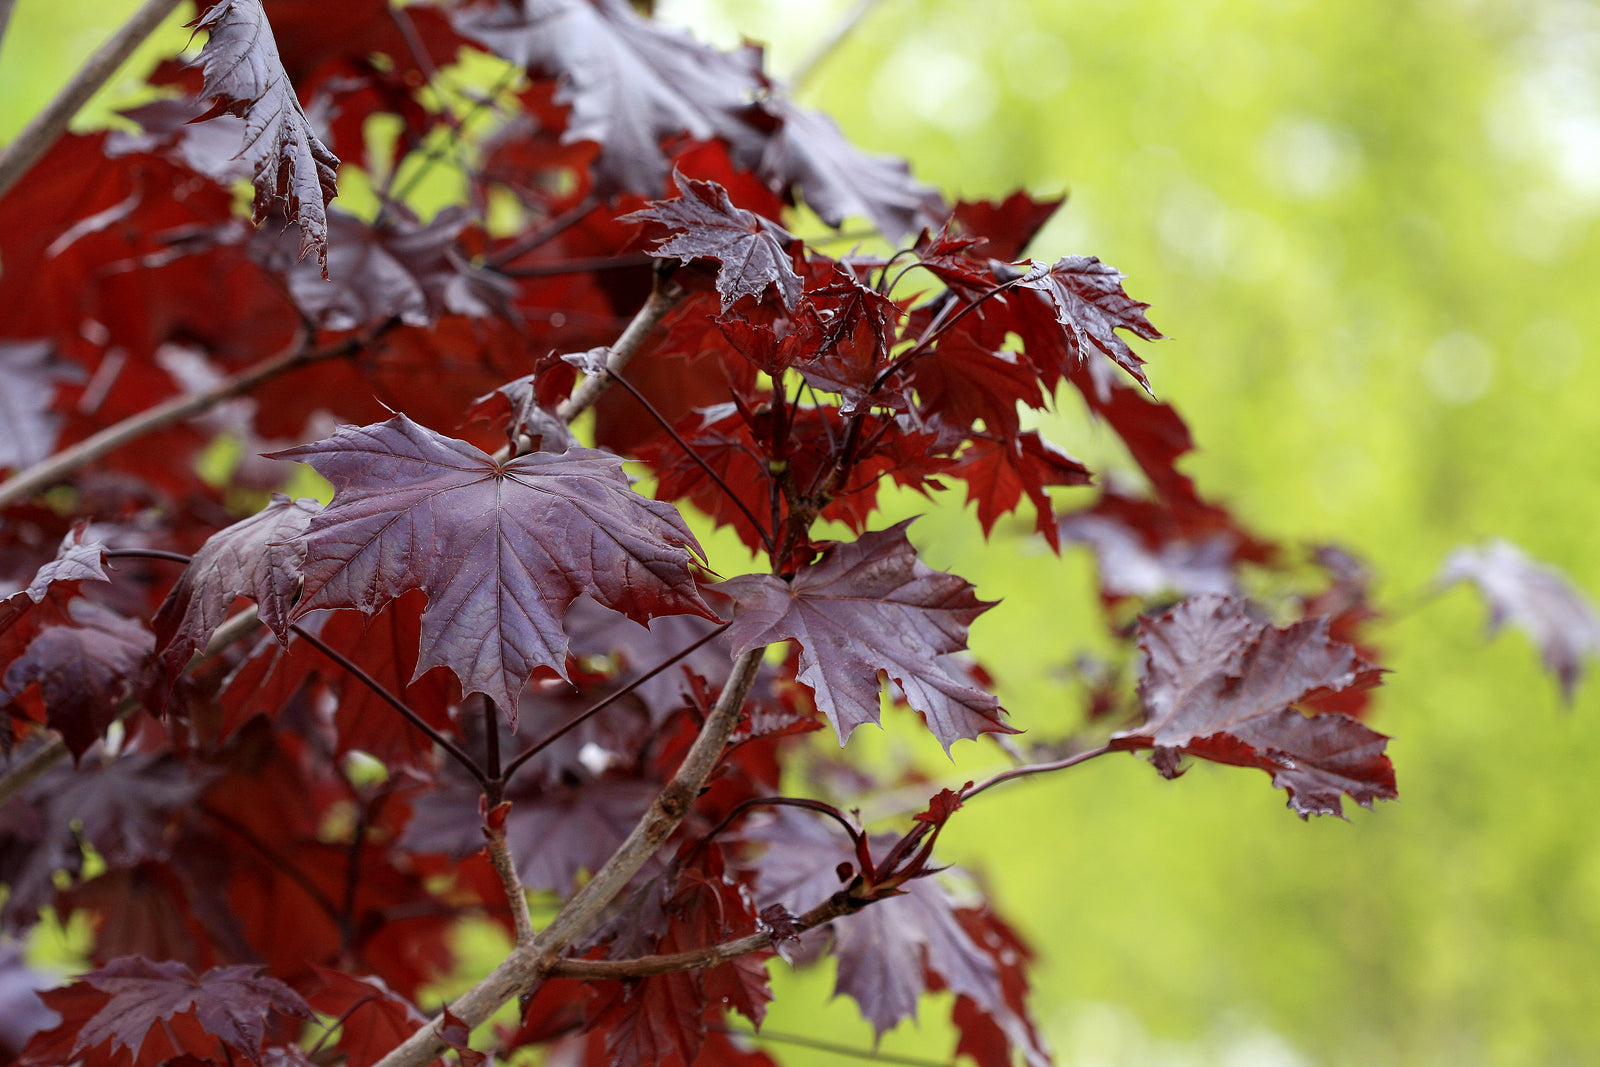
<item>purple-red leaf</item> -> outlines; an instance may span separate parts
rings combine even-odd
[[[946,663],[944,656],[966,648],[969,624],[993,604],[976,599],[970,582],[921,564],[900,523],[889,530],[865,533],[857,542],[832,544],[817,562],[801,570],[790,582],[767,575],[745,575],[717,587],[737,602],[730,637],[737,653],[789,638],[801,644],[799,680],[815,691],[817,704],[833,724],[842,744],[861,723],[879,721],[880,671],[895,682],[947,751],[954,741],[987,732],[1017,733],[1002,720],[999,704],[991,694],[967,685]]]
[[[306,264],[296,264],[282,249],[282,242],[267,234],[256,244],[257,256],[286,275],[291,296],[303,314],[327,330],[347,330],[376,325],[393,317],[410,326],[429,326],[444,312],[480,317],[508,311],[512,286],[501,276],[469,264],[455,243],[470,221],[467,210],[457,207],[447,208],[423,225],[401,204],[387,204],[379,222],[371,223],[339,211],[330,211],[325,269],[319,271]]]
[[[1177,776],[1179,755],[1263,769],[1290,795],[1289,804],[1299,815],[1342,814],[1341,794],[1364,805],[1397,796],[1392,765],[1383,752],[1388,739],[1344,714],[1305,715],[1294,707],[1313,695],[1372,687],[1380,682],[1381,670],[1365,662],[1351,647],[1328,638],[1326,618],[1304,620],[1281,630],[1250,615],[1243,601],[1230,596],[1204,595],[1189,599],[1159,617],[1141,617],[1139,631],[1145,662],[1139,692],[1147,717],[1140,727],[1114,735],[1113,745],[1123,750],[1154,749],[1153,762],[1167,778]]]
[[[417,675],[442,664],[458,674],[465,692],[481,692],[514,716],[518,695],[535,669],[546,666],[565,678],[567,643],[560,616],[583,593],[641,622],[665,613],[716,616],[701,599],[688,563],[698,544],[674,508],[633,493],[617,457],[581,447],[556,455],[537,452],[500,463],[479,449],[398,416],[378,425],[342,428],[326,440],[276,453],[274,457],[305,461],[335,485],[334,502],[313,519],[306,533],[305,588],[294,617],[319,608],[352,607],[371,613],[409,588],[428,593]]]
[[[602,147],[592,169],[599,193],[626,191],[650,197],[662,192],[670,165],[662,141],[686,136],[699,141],[722,137],[749,166],[759,150],[758,133],[749,123],[752,97],[765,87],[759,49],[750,46],[727,54],[697,43],[685,33],[641,18],[622,0],[499,0],[460,9],[453,20],[457,31],[513,63],[561,80],[554,99],[572,108],[561,142],[593,141]]]
[[[1564,699],[1570,702],[1586,657],[1600,657],[1600,620],[1588,599],[1559,571],[1534,561],[1509,541],[1495,540],[1481,548],[1460,548],[1447,558],[1437,580],[1442,587],[1465,579],[1477,586],[1491,610],[1489,624],[1491,635],[1508,622],[1522,629],[1538,646],[1545,668],[1559,679]]]
[[[1121,328],[1150,341],[1163,338],[1143,313],[1149,305],[1131,299],[1122,288],[1123,274],[1094,257],[1071,256],[1060,259],[1051,267],[1037,262],[1018,285],[1043,293],[1053,306],[1056,319],[1062,329],[1062,340],[1066,353],[1081,363],[1096,349],[1112,359],[1148,390],[1149,386],[1141,368],[1143,361],[1114,330]]]
[[[267,508],[212,535],[197,553],[153,618],[157,654],[169,678],[181,672],[195,652],[202,648],[225,618],[236,597],[245,596],[256,601],[260,618],[287,648],[289,616],[298,587],[305,550],[297,539],[322,506],[310,497],[296,500],[275,492]]]
[[[850,143],[829,117],[775,97],[763,105],[783,123],[767,143],[760,164],[760,174],[774,187],[796,186],[811,209],[828,224],[837,228],[849,216],[864,216],[892,243],[925,226],[936,227],[948,211],[938,191],[913,179],[903,160],[867,155]]]
[[[127,957],[84,975],[71,985],[42,994],[48,1005],[63,1016],[60,1026],[37,1036],[25,1051],[21,1062],[37,1067],[80,1061],[84,1053],[105,1048],[90,1061],[146,1067],[187,1056],[203,1062],[230,1062],[234,1054],[261,1065],[268,1031],[288,1020],[310,1018],[311,1012],[303,999],[283,982],[259,974],[259,966],[234,966],[214,969],[197,978],[185,964]]]
[[[76,365],[56,358],[53,345],[46,341],[2,341],[0,345],[0,469],[18,469],[26,467],[48,456],[54,450],[60,419],[51,409],[57,382],[81,380],[83,371]]]
[[[275,201],[285,204],[288,220],[301,226],[300,257],[315,250],[326,278],[327,242],[326,202],[336,196],[338,158],[320,140],[300,104],[281,61],[273,34],[260,0],[221,0],[194,25],[210,35],[197,60],[204,70],[203,96],[217,99],[211,114],[229,113],[244,118],[244,143],[238,154],[252,166],[254,188],[253,219],[260,224]]]
[[[658,222],[676,234],[658,245],[653,254],[688,261],[707,257],[721,263],[716,282],[723,311],[743,296],[759,297],[769,284],[775,288],[785,307],[793,310],[801,294],[801,280],[792,263],[788,247],[795,239],[779,225],[733,204],[725,188],[715,182],[690,179],[680,173],[673,176],[681,192],[677,198],[652,202],[648,208],[622,217],[621,221]]]

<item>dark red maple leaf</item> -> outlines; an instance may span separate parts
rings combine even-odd
[[[1017,441],[1020,431],[1019,403],[1037,411],[1048,406],[1038,372],[1026,358],[1004,349],[992,349],[967,332],[957,329],[944,334],[933,348],[910,363],[906,372],[917,392],[917,409],[927,417],[936,414],[942,422],[965,431],[981,420],[987,433],[1010,445]]]
[[[206,780],[206,775],[192,775],[178,762],[153,755],[127,755],[115,758],[86,760],[75,770],[57,766],[4,807],[0,823],[0,881],[9,886],[9,894],[0,913],[0,925],[13,930],[31,924],[38,910],[54,895],[53,878],[60,871],[75,879],[82,870],[87,844],[111,871],[133,867],[145,860],[167,856],[171,843],[170,828],[173,817],[192,801]]]
[[[798,106],[781,97],[771,97],[762,106],[782,122],[766,142],[758,171],[774,188],[797,188],[808,206],[828,224],[838,228],[848,216],[864,216],[892,243],[925,226],[936,227],[948,212],[938,191],[913,179],[903,160],[867,155],[850,143],[830,117]]]
[[[60,1025],[35,1037],[24,1052],[21,1062],[29,1067],[45,1067],[84,1060],[120,1067],[155,1067],[182,1056],[203,1063],[229,1063],[234,1055],[261,1066],[268,1035],[282,1037],[287,1020],[310,1018],[311,1010],[297,993],[276,979],[261,975],[259,966],[234,966],[215,969],[197,977],[183,963],[156,963],[137,957],[119,959],[84,975],[71,985],[41,994],[48,1005],[63,1017]]]
[[[301,228],[300,256],[315,250],[326,277],[327,236],[326,202],[337,194],[336,171],[340,160],[321,142],[300,104],[281,61],[270,24],[259,0],[220,0],[194,24],[210,36],[196,61],[204,70],[203,96],[217,100],[210,114],[232,114],[244,118],[244,142],[239,154],[252,165],[255,191],[253,215],[258,224],[266,218],[272,203],[283,202],[289,220]]]
[[[1239,598],[1209,594],[1188,599],[1157,618],[1142,617],[1138,629],[1145,662],[1139,693],[1147,717],[1141,726],[1114,735],[1112,746],[1125,750],[1154,749],[1154,763],[1166,778],[1179,775],[1178,757],[1185,754],[1217,762],[1263,769],[1289,794],[1289,804],[1299,815],[1342,814],[1341,794],[1365,805],[1397,796],[1392,765],[1383,752],[1388,739],[1345,714],[1304,715],[1295,706],[1315,694],[1376,686],[1383,672],[1362,660],[1350,647],[1327,637],[1327,619],[1304,620],[1282,630],[1253,617]]]
[[[177,676],[223,621],[237,596],[246,596],[256,601],[260,618],[274,633],[282,646],[287,647],[290,610],[299,587],[304,546],[296,540],[322,506],[311,498],[292,500],[284,494],[274,493],[269,504],[257,513],[213,534],[195,555],[151,622],[156,635],[156,653],[169,679]]]
[[[66,604],[67,625],[51,626],[40,631],[0,677],[0,706],[10,703],[36,684],[48,725],[60,731],[70,751],[80,756],[120,714],[120,704],[141,685],[154,640],[142,622],[124,617],[99,604],[80,597]]]
[[[1068,359],[1061,362],[1064,374],[1075,363],[1081,365],[1097,350],[1113,360],[1148,390],[1149,386],[1141,367],[1144,362],[1115,331],[1123,328],[1149,341],[1163,338],[1143,313],[1148,305],[1134,300],[1123,291],[1121,273],[1094,257],[1069,256],[1049,266],[1037,262],[1018,284],[1022,288],[1041,292],[1050,303],[1061,330],[1059,341]],[[1044,355],[1030,350],[1029,354],[1037,361]]]
[[[674,509],[632,493],[617,457],[587,449],[525,455],[500,463],[478,449],[398,416],[375,426],[343,428],[326,440],[272,454],[307,462],[336,486],[333,503],[313,519],[306,533],[305,589],[294,617],[318,608],[354,607],[370,613],[410,588],[428,593],[417,672],[446,665],[461,679],[465,693],[481,692],[514,716],[517,696],[536,667],[549,667],[564,678],[567,641],[559,617],[570,602],[585,593],[641,622],[660,614],[688,613],[716,617],[701,599],[689,567],[688,549],[699,546]]]
[[[394,992],[378,977],[353,975],[319,966],[315,971],[316,981],[305,996],[311,1009],[340,1021],[339,1034],[333,1045],[344,1055],[349,1067],[370,1067],[429,1021],[414,1005]]]
[[[286,276],[290,293],[302,314],[326,330],[348,330],[377,325],[392,318],[411,326],[428,326],[445,312],[481,317],[493,314],[508,316],[513,287],[506,279],[486,269],[473,266],[456,244],[472,220],[465,207],[446,208],[424,225],[402,204],[387,204],[378,222],[369,222],[337,210],[329,212],[324,270],[297,263],[278,234],[262,233],[254,243],[254,255],[262,263]]]
[[[998,203],[991,201],[959,202],[953,210],[953,218],[961,233],[967,237],[981,239],[980,251],[987,257],[1008,262],[1018,260],[1039,230],[1065,202],[1065,196],[1037,201],[1024,191],[1017,190]]]
[[[833,724],[842,744],[859,724],[879,721],[880,671],[895,682],[947,751],[954,741],[987,732],[1013,733],[992,694],[970,687],[946,666],[944,656],[965,649],[969,624],[993,604],[976,599],[967,581],[922,565],[904,532],[909,520],[886,530],[863,534],[857,542],[830,544],[820,559],[787,581],[767,575],[743,575],[716,587],[736,602],[730,637],[737,654],[788,638],[801,645],[799,680],[815,691],[817,704]]]
[[[0,342],[0,469],[20,469],[47,457],[54,449],[60,418],[51,411],[56,382],[81,380],[82,369],[57,357],[49,341]]]
[[[662,192],[670,165],[662,142],[685,137],[696,140],[724,139],[749,168],[759,151],[759,133],[750,123],[754,115],[753,96],[765,87],[759,48],[747,47],[728,54],[700,44],[684,33],[641,18],[624,0],[498,0],[459,8],[453,19],[457,31],[517,65],[560,80],[554,100],[571,108],[562,142],[593,141],[602,147],[591,168],[598,193],[626,191],[652,197]]]
[[[1559,571],[1531,559],[1516,546],[1504,540],[1495,540],[1480,548],[1465,547],[1454,551],[1442,565],[1437,581],[1441,587],[1465,580],[1474,584],[1486,600],[1490,611],[1489,626],[1492,635],[1508,622],[1523,630],[1539,649],[1545,669],[1558,678],[1564,699],[1570,702],[1587,657],[1600,657],[1600,620],[1588,599]]]
[[[900,894],[880,899],[859,911],[801,936],[812,943],[831,938],[831,953],[838,962],[836,993],[849,994],[879,1035],[915,1013],[918,999],[930,988],[950,988],[993,1023],[1010,1043],[1024,1051],[1031,1065],[1049,1062],[1024,1004],[1026,953],[997,935],[986,911],[962,907],[960,892],[947,885],[945,879],[961,879],[960,871],[948,869],[939,877],[923,877],[904,882]],[[816,905],[841,888],[836,872],[841,863],[855,859],[852,844],[831,825],[783,807],[744,833],[746,840],[766,845],[766,850],[753,861],[757,899],[763,906],[776,902],[797,913]],[[889,842],[875,838],[873,851],[883,852]]]
[[[779,225],[733,204],[726,190],[717,182],[691,179],[675,172],[672,180],[680,191],[679,197],[651,202],[646,209],[623,216],[620,221],[657,223],[673,231],[675,235],[659,243],[652,254],[689,261],[708,257],[721,263],[716,282],[723,311],[743,296],[760,297],[770,283],[786,308],[793,309],[801,293],[801,280],[791,261],[790,247],[796,239]]]
[[[1059,552],[1059,535],[1050,496],[1044,490],[1049,486],[1074,486],[1090,484],[1091,473],[1078,461],[1031,430],[1017,436],[1015,447],[1002,441],[974,438],[950,469],[950,474],[967,482],[967,501],[977,503],[977,516],[986,537],[1000,517],[1016,509],[1025,493],[1036,509],[1036,530]]]

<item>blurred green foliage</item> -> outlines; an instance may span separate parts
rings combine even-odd
[[[1403,800],[1340,821],[1298,822],[1260,774],[1204,766],[1170,784],[1130,756],[994,791],[954,821],[941,840],[946,856],[985,872],[996,898],[1040,949],[1036,1003],[1065,1064],[1543,1064],[1600,1063],[1600,698],[1591,683],[1568,712],[1520,637],[1483,643],[1483,610],[1462,590],[1431,600],[1424,590],[1446,552],[1460,543],[1503,535],[1600,591],[1600,356],[1600,301],[1591,293],[1600,275],[1600,8],[1579,0],[1128,0],[1112,4],[1067,0],[882,0],[801,87],[804,101],[828,111],[864,146],[909,157],[920,176],[965,198],[1070,191],[1072,200],[1031,249],[1040,259],[1085,252],[1118,266],[1170,341],[1142,346],[1157,392],[1185,413],[1202,447],[1187,469],[1259,530],[1291,542],[1340,541],[1371,560],[1384,598],[1405,610],[1382,629],[1390,675],[1373,724],[1391,734]],[[1057,560],[1016,525],[998,530],[989,553],[954,501],[913,528],[932,565],[958,572],[1006,603],[979,623],[974,638],[1019,725],[1057,732],[1078,715],[1056,677],[1076,653],[1102,641],[1089,566],[1078,551]],[[133,3],[20,0],[0,55],[0,137],[9,137]],[[659,13],[719,42],[770,41],[773,70],[793,70],[853,3],[660,0]],[[768,1026],[867,1047],[871,1033],[845,1001],[824,1005],[826,974],[789,983]],[[1045,429],[1099,470],[1126,466],[1112,444],[1069,404]],[[931,1041],[896,1032],[882,1047],[938,1055],[950,1047],[941,1002],[922,1009]],[[852,741],[877,758],[920,758],[893,721]],[[951,779],[981,774],[984,756],[963,744]],[[836,1056],[774,1046],[786,1063],[834,1063]],[[131,74],[101,97],[126,99]]]
[[[803,100],[831,113],[860,144],[909,157],[919,175],[966,198],[1071,191],[1068,205],[1030,250],[1040,258],[1092,253],[1119,267],[1170,341],[1141,346],[1158,393],[1185,413],[1202,448],[1186,468],[1255,527],[1291,542],[1340,541],[1373,562],[1383,598],[1405,611],[1382,629],[1390,675],[1373,722],[1391,734],[1403,799],[1342,822],[1298,823],[1261,775],[1204,766],[1169,784],[1129,757],[1010,787],[972,806],[941,840],[947,855],[986,870],[998,898],[1041,948],[1038,1001],[1064,1063],[1554,1064],[1600,1062],[1600,705],[1591,682],[1569,713],[1520,637],[1483,643],[1483,609],[1461,590],[1431,601],[1422,591],[1451,547],[1498,534],[1563,567],[1585,589],[1600,590],[1600,356],[1600,243],[1600,8],[1565,0],[1131,1],[883,0],[802,86]],[[1085,562],[1012,542],[982,554],[970,522],[941,512],[915,528],[934,565],[958,571],[1004,602],[974,632],[1019,724],[1047,730],[1075,715],[1050,677],[1100,634]],[[703,33],[771,41],[774,70],[793,70],[849,7],[699,0],[660,8]],[[1071,405],[1051,421],[1051,434],[1100,468],[1123,462]]]

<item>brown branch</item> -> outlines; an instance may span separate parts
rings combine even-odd
[[[146,0],[145,4],[94,53],[57,95],[0,154],[0,198],[4,195],[55,142],[66,129],[71,119],[138,47],[178,5],[178,0]]]
[[[663,264],[658,264],[651,293],[647,301],[635,315],[615,344],[610,348],[607,360],[607,371],[621,371],[643,348],[650,335],[669,311],[685,297],[687,291],[670,279],[669,272]],[[588,377],[557,410],[557,416],[569,423],[594,404],[611,382],[611,374],[603,372]]]
[[[486,977],[450,1006],[450,1012],[471,1028],[481,1024],[502,1005],[542,980],[572,943],[583,934],[683,820],[721,756],[761,664],[764,648],[753,649],[738,657],[724,689],[679,768],[620,847],[585,886],[565,902],[550,923],[529,943],[519,946]],[[426,1067],[449,1047],[431,1026],[418,1031],[382,1058],[376,1067]]]
[[[964,802],[985,791],[1004,782],[1032,775],[1067,769],[1113,751],[1111,745],[1107,744],[1083,751],[1056,761],[1020,766],[1000,773],[974,787],[961,791],[961,800]]]
[[[497,825],[486,825],[485,832],[488,856],[504,887],[514,923],[516,942],[518,946],[530,945],[535,935],[528,907],[527,896],[510,851],[502,819]]]
[[[132,416],[89,437],[14,475],[0,486],[0,508],[60,480],[89,463],[142,436],[203,413],[223,401],[242,394],[271,379],[297,368],[328,359],[348,355],[358,351],[390,326],[386,324],[368,338],[351,338],[320,349],[311,349],[302,344],[237,372],[207,389],[175,397]]]
[[[696,949],[620,960],[564,959],[553,964],[548,974],[553,977],[572,977],[592,980],[638,978],[709,967],[771,947],[778,938],[776,930],[764,929],[752,934]],[[793,929],[797,934],[859,910],[871,902],[852,898],[843,890],[794,920]]]

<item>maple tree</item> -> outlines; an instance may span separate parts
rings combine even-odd
[[[1380,677],[1365,570],[1343,550],[1301,555],[1247,528],[1177,468],[1193,442],[1126,338],[1162,338],[1116,270],[1092,257],[1023,258],[1059,199],[948,204],[900,163],[865,154],[763,72],[759,48],[716,51],[613,0],[316,5],[299,0],[225,0],[200,6],[197,55],[151,75],[170,95],[126,113],[134,129],[70,136],[37,124],[0,159],[0,418],[0,565],[11,592],[0,604],[1,927],[21,936],[48,910],[91,918],[93,970],[59,987],[0,1050],[27,1065],[347,1061],[388,1067],[544,1045],[583,1063],[769,1064],[770,1051],[726,1030],[730,1012],[760,1028],[772,959],[836,958],[839,984],[879,1034],[912,1014],[923,992],[950,990],[959,1052],[982,1065],[1049,1060],[1027,1000],[1029,949],[964,874],[935,861],[940,830],[994,786],[1133,750],[1174,778],[1189,758],[1265,770],[1303,818],[1397,795],[1385,738],[1361,721]],[[985,536],[1021,508],[1048,546],[1089,545],[1122,663],[1090,677],[1085,712],[1065,731],[1004,710],[967,637],[990,604],[967,581],[919,560],[912,523],[879,521],[886,484],[932,497],[961,485]],[[1473,580],[1501,620],[1529,629],[1568,695],[1600,638],[1593,610],[1558,576],[1498,543],[1451,556],[1439,581]],[[994,747],[1013,765],[981,782],[880,781],[846,762],[851,732],[888,714],[924,725],[949,754],[962,739]],[[1096,476],[1024,421],[1051,403],[1080,406],[1124,442],[1140,481]],[[505,960],[447,1006],[418,1002],[427,983],[455,969],[457,924],[486,915],[515,939]],[[892,827],[866,828],[849,809],[866,789],[910,787],[928,800]],[[803,208],[829,228],[867,221],[883,242],[837,257],[800,238]],[[421,173],[453,168],[460,201],[423,220],[409,200]],[[693,527],[730,527],[763,569],[706,555]],[[333,206],[340,169],[366,173],[377,192],[366,211]],[[330,501],[286,495],[296,461],[331,483]],[[512,1001],[517,1022],[473,1032]],[[551,906],[536,930],[529,895]]]

